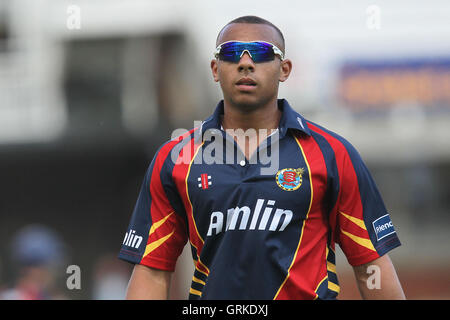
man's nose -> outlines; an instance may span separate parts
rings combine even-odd
[[[238,69],[239,71],[246,70],[251,70],[253,71],[255,66],[253,61],[250,55],[247,51],[244,51],[238,64]]]

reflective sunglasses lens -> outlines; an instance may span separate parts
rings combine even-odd
[[[242,46],[240,46],[240,43],[236,42],[230,42],[222,45],[219,55],[219,59],[230,62],[238,62],[240,59],[240,55],[243,50]]]
[[[248,50],[252,58],[255,63],[269,61],[274,59],[274,53],[271,45],[267,43],[261,42],[241,43],[243,42],[229,42],[222,45],[219,55],[219,59],[230,62],[239,62],[239,61],[244,50]]]
[[[251,48],[250,46],[249,51],[251,55],[254,62],[264,62],[273,60],[275,57],[275,55],[271,44],[260,42],[255,42],[257,43],[252,43]]]

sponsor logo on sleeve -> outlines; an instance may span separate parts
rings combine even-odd
[[[394,227],[388,213],[385,215],[373,221],[373,227],[378,241],[394,233],[395,233]]]
[[[130,231],[126,232],[125,237],[123,241],[123,245],[126,246],[133,248],[138,249],[142,242],[143,238],[142,236],[137,235],[135,230],[128,230]]]

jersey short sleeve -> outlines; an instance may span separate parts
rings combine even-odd
[[[339,162],[340,185],[337,203],[335,239],[342,249],[351,265],[355,266],[367,263],[383,255],[394,248],[401,245],[393,225],[389,214],[386,209],[383,201],[371,174],[358,153],[352,145],[346,141],[344,141],[345,150]]]
[[[147,170],[140,191],[129,225],[124,237],[119,255],[120,259],[136,264],[140,264],[157,269],[169,271],[174,271],[176,262],[184,247],[187,241],[186,223],[180,212],[175,212],[174,207],[180,208],[177,204],[170,188],[171,182],[171,174],[170,170],[166,169],[165,161],[170,161],[170,145],[166,144],[159,149]]]

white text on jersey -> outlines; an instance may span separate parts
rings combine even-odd
[[[124,237],[123,245],[131,247],[138,249],[143,239],[143,237],[135,234],[135,230],[131,230],[125,234],[125,239]]]
[[[225,229],[224,228],[224,214],[219,211],[212,212],[210,218],[210,223],[207,236],[216,235],[223,231],[234,230],[240,217],[239,230],[266,230],[270,218],[273,217],[269,227],[269,231],[283,231],[291,221],[293,213],[291,210],[280,209],[276,208],[275,212],[272,215],[273,207],[271,207],[275,204],[275,200],[268,200],[263,211],[264,204],[266,200],[262,199],[258,199],[252,213],[251,209],[247,206],[231,208],[227,210],[227,215]],[[258,227],[257,225],[261,212],[263,212]],[[280,219],[284,216],[283,220]]]

